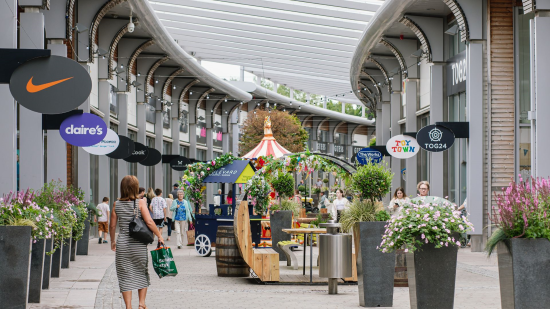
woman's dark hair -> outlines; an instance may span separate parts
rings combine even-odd
[[[138,194],[142,194],[140,193],[145,192],[145,188],[141,187],[139,187]]]
[[[231,197],[232,199],[233,195],[233,191],[230,189],[228,193],[228,197]]]
[[[336,192],[338,192],[339,191],[343,196],[344,192],[342,189],[337,189]]]
[[[128,175],[123,178],[120,185],[120,192],[121,196],[119,200],[124,201],[132,201],[138,198],[139,185],[139,181],[136,177],[132,175]]]
[[[155,193],[158,197],[159,196],[162,194],[162,189],[158,188],[156,190],[155,188]]]
[[[399,187],[395,190],[395,191],[393,195],[393,198],[396,199],[397,199],[397,194],[400,190],[403,194],[403,197],[407,197],[406,196],[404,189],[405,188]]]

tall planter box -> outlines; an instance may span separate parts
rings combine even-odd
[[[354,227],[354,236],[356,255],[358,290],[359,288],[359,301],[361,306],[366,307],[392,307],[393,303],[393,292],[395,265],[395,253],[383,253],[377,248],[381,243],[387,222],[357,222]]]
[[[505,242],[500,242],[497,247],[498,253],[499,278],[500,284],[501,306],[504,309],[548,308],[550,301],[550,241],[546,239],[535,239],[513,238]]]
[[[31,227],[23,226],[0,226],[0,303],[2,308],[26,308],[28,299],[30,266],[31,260]]]
[[[47,254],[47,253],[52,251],[53,249],[53,238],[51,238],[46,240],[45,248],[44,263],[43,272],[42,289],[49,289],[49,285],[51,276],[52,258],[52,256]]]
[[[88,218],[85,222],[85,227],[83,233],[83,235],[81,239],[77,241],[76,251],[76,255],[88,255],[88,249],[90,234],[91,229],[90,224],[91,216],[88,216]]]
[[[413,253],[407,253],[407,269],[411,309],[452,309],[454,305],[454,301],[458,247],[449,245],[449,247],[435,248],[435,244],[429,243],[424,245]],[[455,237],[457,239],[458,233]]]
[[[63,244],[60,249],[62,251],[61,256],[61,268],[64,269],[69,268],[70,262],[71,246],[72,242],[72,238],[67,238],[69,239],[65,239]]]
[[[51,278],[59,278],[60,276],[61,263],[62,255],[62,247],[60,247],[55,250],[55,251],[51,256],[51,270],[50,272]]]
[[[278,242],[283,241],[291,241],[291,235],[286,233],[281,230],[284,229],[292,228],[292,211],[286,210],[284,211],[274,211],[270,213],[270,220],[272,243],[272,249],[279,253],[279,261],[287,261],[286,256],[282,250],[277,246]]]
[[[29,290],[28,303],[40,303],[40,297],[42,288],[44,261],[46,240],[41,239],[33,243],[31,248],[31,262],[29,282]]]

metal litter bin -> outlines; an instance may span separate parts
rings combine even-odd
[[[343,234],[338,232],[341,225],[334,220],[330,220],[326,223],[321,223],[319,226],[327,229],[327,234],[319,234],[319,250],[320,260],[319,277],[328,278],[329,294],[337,294],[337,280],[340,278],[352,277],[352,236],[349,234]]]

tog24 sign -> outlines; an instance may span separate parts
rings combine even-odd
[[[436,125],[428,125],[419,130],[417,134],[417,140],[421,148],[431,152],[441,152],[446,150],[450,148],[453,144],[455,139],[454,134],[451,130],[445,127]]]
[[[391,138],[386,144],[386,148],[389,154],[394,157],[401,159],[405,159],[410,158],[417,154],[420,150],[420,147],[416,139],[410,136],[398,135]]]

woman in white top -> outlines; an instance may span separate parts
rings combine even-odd
[[[343,190],[341,189],[337,189],[336,194],[336,198],[333,202],[332,207],[333,218],[335,217],[337,218],[337,222],[339,222],[341,214],[344,211],[348,208],[350,203],[349,202],[347,198],[343,197]]]
[[[168,198],[165,199],[167,207],[166,210],[166,217],[168,236],[166,240],[169,241],[172,232],[172,228],[173,214],[171,210],[170,209],[171,204],[172,206],[173,200],[173,195],[169,193]]]
[[[387,208],[388,211],[392,217],[394,217],[398,216],[401,212],[404,203],[410,201],[408,197],[407,198],[403,188],[401,187],[400,187],[396,189],[394,193],[393,198]]]

